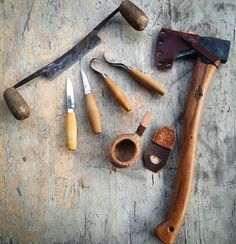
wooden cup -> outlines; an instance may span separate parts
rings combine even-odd
[[[141,137],[147,127],[149,122],[151,118],[151,114],[150,112],[146,112],[142,120],[135,133],[118,135],[113,141],[109,149],[108,154],[110,160],[113,165],[119,168],[125,168],[131,165],[136,161],[140,154],[141,150],[141,142],[140,144]]]

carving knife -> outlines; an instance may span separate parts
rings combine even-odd
[[[91,128],[94,134],[98,134],[102,132],[100,115],[99,110],[97,106],[95,98],[91,90],[90,83],[89,85],[88,79],[85,73],[82,68],[82,65],[80,65],[81,69],[82,82],[83,82],[85,98],[86,110],[90,125]]]
[[[68,149],[73,151],[76,150],[77,146],[77,127],[76,118],[74,110],[74,95],[73,86],[71,81],[67,76],[66,89],[66,94],[67,106],[66,125],[66,132]]]

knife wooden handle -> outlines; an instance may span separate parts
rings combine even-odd
[[[66,119],[66,129],[67,141],[68,149],[73,151],[76,150],[77,146],[77,130],[76,117],[74,112],[67,112]]]
[[[105,82],[112,93],[122,107],[127,111],[131,111],[131,107],[127,99],[120,88],[116,85],[112,79],[111,79],[106,75],[102,76],[104,77]]]
[[[163,96],[166,91],[166,90],[158,84],[155,80],[138,70],[134,68],[129,68],[129,72],[134,79],[136,80],[141,84],[150,90],[159,94]]]
[[[197,140],[200,122],[201,114],[207,89],[214,74],[217,69],[214,65],[210,64],[205,64],[198,58],[192,77],[193,81],[191,86],[189,90],[186,107],[184,122],[183,132],[180,150],[179,163],[175,187],[175,191],[173,199],[172,206],[166,221],[158,225],[156,229],[156,234],[162,242],[166,244],[170,244],[174,243],[184,218],[187,208],[191,191],[193,178],[194,174],[194,167],[195,155],[197,144]]]
[[[98,134],[102,132],[101,123],[100,115],[99,110],[96,103],[93,93],[88,93],[90,94],[85,94],[85,98],[87,113],[90,125],[92,130],[94,134]]]

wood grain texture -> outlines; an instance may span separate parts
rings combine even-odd
[[[194,69],[191,84],[189,89],[188,96],[186,103],[186,107],[183,128],[183,132],[181,140],[177,173],[175,190],[170,211],[166,221],[158,225],[156,231],[157,236],[166,244],[171,244],[175,242],[186,214],[192,188],[194,173],[195,160],[199,130],[204,103],[208,88],[213,78],[213,76],[217,70],[216,66],[212,64],[205,64],[198,58]],[[217,65],[219,65],[221,61],[217,61]]]
[[[108,155],[110,160],[112,164],[119,168],[125,168],[130,166],[134,164],[136,160],[140,157],[141,149],[141,138],[146,129],[147,128],[152,116],[151,112],[147,111],[144,115],[135,133],[117,135],[114,139],[108,151]]]
[[[77,148],[77,129],[76,116],[74,112],[67,112],[66,119],[66,129],[67,145],[69,150],[75,151]]]
[[[108,77],[109,76],[104,75],[103,77],[106,84],[113,95],[117,101],[127,112],[131,111],[131,106],[128,101],[128,100],[121,89],[117,86],[113,80]]]
[[[165,95],[163,94],[167,91],[162,87],[154,80],[153,79],[142,72],[134,68],[133,68],[129,70],[129,71],[132,77],[136,80],[141,84],[147,88],[154,93],[157,93],[161,95]]]
[[[108,155],[111,163],[115,166],[119,168],[126,168],[134,164],[140,155],[141,151],[141,140],[140,136],[134,133],[130,134],[122,134],[115,137],[108,151]]]
[[[200,1],[165,0],[149,1],[133,0],[149,16],[149,24],[143,32],[134,31],[119,14],[101,32],[102,44],[87,55],[88,60],[95,56],[102,57],[104,50],[116,60],[124,61],[128,65],[139,68],[159,82],[167,91],[164,96],[154,95],[138,84],[124,72],[116,69],[109,69],[109,73],[125,93],[132,105],[132,111],[128,114],[117,104],[104,84],[96,81],[98,77],[87,67],[85,71],[91,81],[101,115],[103,133],[97,136],[92,135],[87,119],[79,63],[74,65],[54,80],[50,81],[39,78],[19,90],[31,108],[31,117],[23,122],[16,121],[8,110],[1,96],[0,103],[0,243],[154,243],[159,243],[155,235],[155,225],[166,219],[171,203],[177,169],[177,161],[179,149],[176,145],[173,156],[167,167],[157,174],[152,173],[144,168],[141,160],[128,169],[114,169],[107,157],[107,149],[115,135],[134,131],[147,109],[153,113],[152,124],[142,137],[143,150],[157,128],[168,125],[176,129],[178,146],[180,137],[185,102],[194,62],[190,60],[177,60],[170,71],[160,72],[155,68],[154,55],[157,34],[162,27],[194,32],[203,35],[229,39],[232,46],[228,63],[222,66],[216,75],[207,95],[200,130],[196,160],[194,185],[186,218],[176,243],[198,243],[233,244],[236,238],[236,199],[235,146],[236,142],[235,121],[236,72],[234,67],[235,47],[236,6],[232,0]],[[58,57],[73,46],[99,22],[116,8],[120,1],[49,0],[45,1],[25,0],[21,1],[0,0],[0,68],[1,94],[8,87]],[[66,111],[64,82],[67,76],[71,77],[75,90],[75,103],[79,134],[78,143],[80,150],[72,154],[66,148],[65,127],[65,117]]]
[[[6,103],[9,109],[9,110],[15,118],[19,120],[23,120],[29,117],[30,113],[30,110],[26,102],[23,98],[17,91],[15,88],[11,87],[5,90],[3,96]]]
[[[102,127],[101,123],[100,114],[97,104],[97,103],[93,94],[94,93],[88,93],[90,94],[85,94],[85,99],[87,114],[90,125],[92,130],[94,134],[98,134],[102,132]]]

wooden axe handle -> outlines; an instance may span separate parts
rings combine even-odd
[[[191,191],[194,172],[194,165],[196,148],[201,115],[202,110],[207,89],[214,74],[217,69],[215,65],[211,64],[205,64],[198,57],[192,78],[193,81],[189,90],[186,107],[183,130],[182,141],[180,152],[178,169],[175,188],[175,191],[171,209],[168,216],[167,220],[157,226],[156,230],[156,234],[160,240],[166,244],[171,244],[175,242],[186,212]]]

